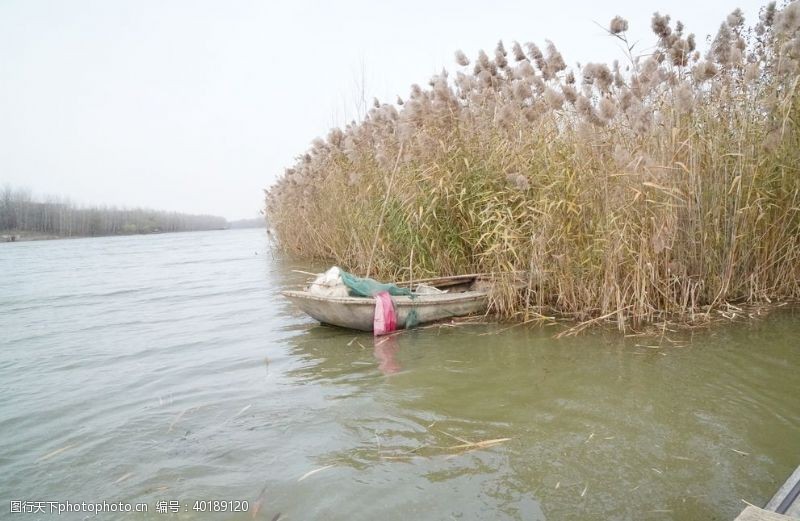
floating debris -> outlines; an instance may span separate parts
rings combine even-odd
[[[311,476],[315,474],[323,471],[330,468],[334,467],[336,465],[327,465],[310,471],[305,474],[298,479],[297,482],[300,482]]]
[[[55,450],[39,458],[37,461],[38,462],[44,461],[49,459],[76,446],[75,444],[71,444]]]

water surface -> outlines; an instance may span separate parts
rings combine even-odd
[[[2,244],[0,255],[0,508],[9,516],[11,500],[146,502],[150,512],[104,518],[165,519],[155,511],[156,501],[180,501],[181,511],[169,519],[303,519],[714,520],[733,519],[747,501],[762,505],[800,461],[800,358],[798,313],[787,309],[756,321],[661,339],[625,339],[614,333],[592,332],[577,338],[553,340],[555,330],[474,325],[417,330],[377,344],[370,335],[319,326],[281,299],[277,291],[305,280],[291,269],[319,269],[271,253],[262,230],[225,231]],[[248,512],[204,514],[191,511],[195,500],[248,500]],[[479,448],[457,446],[500,438],[510,440]],[[10,518],[47,519],[55,515],[12,514]]]

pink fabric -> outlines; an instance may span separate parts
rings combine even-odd
[[[375,336],[385,335],[396,330],[396,315],[393,302],[388,292],[384,291],[376,294],[375,297],[376,301],[373,326],[373,331]]]

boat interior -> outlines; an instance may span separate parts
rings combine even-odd
[[[414,294],[451,293],[460,293],[470,291],[488,291],[491,285],[490,281],[477,275],[465,275],[463,276],[458,276],[434,278],[399,282],[395,284],[400,287],[412,287]]]

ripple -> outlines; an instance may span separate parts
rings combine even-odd
[[[279,298],[278,290],[305,280],[291,269],[320,269],[267,253],[263,232],[241,231],[61,241],[13,246],[0,256],[0,432],[0,501],[15,497],[156,500],[166,497],[265,499],[262,513],[302,519],[329,518],[602,519],[638,519],[642,512],[669,510],[682,519],[733,518],[743,497],[755,504],[768,498],[791,464],[800,430],[798,325],[793,310],[756,323],[696,333],[684,347],[642,350],[626,340],[590,332],[578,338],[554,341],[547,330],[515,328],[498,335],[496,328],[481,326],[424,330],[400,334],[393,345],[375,345],[372,336],[318,325]],[[511,439],[482,450],[461,450],[459,444],[499,438]],[[301,482],[301,475],[325,467]]]

